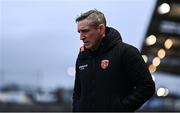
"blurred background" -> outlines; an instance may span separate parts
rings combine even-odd
[[[176,0],[0,0],[0,111],[71,111],[72,107],[72,94],[73,90],[75,69],[74,68],[79,49],[82,44],[79,38],[76,27],[75,19],[81,13],[94,8],[103,12],[107,19],[107,25],[115,28],[120,31],[124,42],[131,44],[138,48],[141,52],[144,59],[147,64],[149,69],[156,84],[156,94],[137,111],[180,111],[180,92],[179,88],[180,84],[180,1]]]

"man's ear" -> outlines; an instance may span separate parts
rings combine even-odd
[[[99,26],[99,30],[102,35],[105,34],[105,29],[107,28],[103,25],[105,24],[100,24]]]

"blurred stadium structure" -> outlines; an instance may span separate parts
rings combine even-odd
[[[153,76],[153,78],[156,78],[158,72],[171,73],[167,76],[175,76],[179,78],[180,72],[180,12],[180,0],[157,0],[153,15],[149,24],[146,35],[143,42],[141,50],[143,58],[147,62],[149,69]],[[72,89],[65,89],[62,87],[55,88],[50,90],[45,88],[41,86],[42,73],[39,70],[34,73],[30,73],[31,77],[22,80],[17,80],[18,82],[13,83],[13,79],[3,76],[8,73],[1,69],[0,72],[0,111],[34,111],[71,111],[72,97]],[[156,94],[137,111],[180,111],[180,93],[172,90],[165,86],[157,86],[156,90]]]
[[[161,72],[166,73],[168,73],[168,77],[172,77],[176,76],[176,78],[180,78],[180,1],[178,0],[157,0],[156,6],[153,14],[142,46],[142,55],[145,61],[148,65],[150,71],[155,77],[159,75],[155,73]],[[180,111],[180,96],[179,91],[172,91],[172,89],[169,89],[165,86],[157,86],[156,93],[156,95],[143,106],[141,110],[156,111]],[[180,86],[175,86],[178,87]]]

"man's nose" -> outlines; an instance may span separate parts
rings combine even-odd
[[[85,38],[84,34],[80,33],[80,40],[84,40]]]

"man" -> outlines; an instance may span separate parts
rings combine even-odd
[[[80,34],[80,38],[84,44],[81,48],[76,62],[76,68],[75,83],[73,97],[73,111],[135,111],[153,95],[155,91],[155,85],[144,61],[141,56],[140,52],[134,47],[123,42],[119,32],[113,28],[106,26],[106,21],[105,17],[103,13],[97,10],[91,10],[82,14],[76,19],[77,25],[77,30]]]

